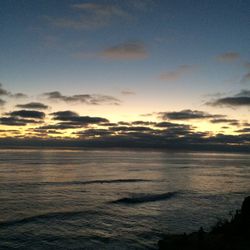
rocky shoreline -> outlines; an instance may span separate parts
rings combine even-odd
[[[183,233],[185,234],[172,235],[170,234],[165,236],[165,238],[159,241],[158,244],[160,250],[250,250],[250,195],[243,200],[241,209],[236,211],[230,220],[220,221],[208,232],[205,232],[201,227],[197,232],[193,232],[189,234]]]

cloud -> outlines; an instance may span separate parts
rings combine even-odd
[[[86,130],[73,133],[74,134],[79,136],[80,137],[92,137],[103,136],[107,136],[112,134],[112,131],[110,131],[106,129],[88,129]]]
[[[240,58],[240,54],[236,52],[227,52],[222,54],[221,54],[217,56],[217,60],[221,61],[222,62],[233,62],[239,59]]]
[[[128,126],[131,124],[128,122],[121,121],[117,123],[119,124],[117,125],[121,125]]]
[[[118,125],[110,127],[107,129],[98,129],[94,128],[74,133],[76,135],[83,136],[98,137],[102,137],[103,140],[114,140],[118,141],[122,139],[123,143],[129,140],[137,142],[138,140],[142,142],[146,139],[147,143],[148,143],[152,140],[156,142],[165,141],[165,140],[177,138],[181,136],[185,136],[190,137],[193,132],[193,127],[189,125],[178,124],[178,126],[174,126],[164,127],[164,129],[158,129],[148,127],[145,122],[145,126],[134,126],[134,124],[139,124],[136,121],[129,125],[123,126]],[[204,136],[204,134],[200,133],[195,136]]]
[[[61,123],[54,124],[50,124],[38,127],[38,129],[45,131],[50,130],[62,130],[73,129],[77,129],[82,127],[83,126],[75,123],[63,122],[59,122]]]
[[[230,135],[220,134],[212,135],[208,132],[197,132],[194,126],[183,124],[179,124],[168,122],[148,123],[141,121],[135,121],[124,126],[115,124],[110,127],[103,129],[96,127],[89,127],[86,125],[97,125],[102,124],[99,122],[107,123],[107,119],[99,117],[94,117],[80,116],[76,113],[72,111],[60,111],[52,113],[54,121],[59,121],[60,123],[47,125],[34,128],[28,128],[26,137],[18,140],[11,137],[0,138],[0,146],[6,147],[6,145],[33,146],[40,146],[87,147],[102,147],[143,148],[182,150],[198,150],[229,151],[234,152],[239,151],[250,152],[249,144],[250,140],[249,127],[239,130],[237,135]],[[1,124],[20,126],[26,125],[30,120],[17,117],[2,117],[0,120]],[[78,129],[82,127],[87,128],[80,131],[78,130],[71,132],[75,138],[63,135],[60,129],[67,129],[69,128]],[[52,139],[56,134],[60,135],[60,140]],[[37,120],[33,120],[34,123],[38,123]]]
[[[241,92],[231,97],[226,97],[217,99],[214,101],[205,103],[208,105],[215,106],[226,106],[233,107],[246,106],[250,106],[250,91],[248,90],[242,90]]]
[[[250,62],[245,62],[245,64],[244,65],[247,70],[247,71],[243,76],[240,81],[240,83],[244,83],[243,84],[250,82]]]
[[[153,131],[153,129],[149,127],[143,126],[118,126],[116,127],[112,127],[108,130],[115,132],[121,132],[123,133],[135,131],[136,132],[144,132]]]
[[[250,133],[250,127],[246,127],[248,128],[244,128],[236,131],[236,132],[241,133]]]
[[[36,102],[32,102],[24,104],[19,104],[15,106],[19,108],[29,109],[33,109],[44,110],[49,108],[48,106],[42,103]]]
[[[81,116],[80,117],[77,113],[70,111],[58,111],[50,114],[53,116],[53,120],[66,122],[70,122],[66,124],[65,123],[62,125],[79,126],[86,126],[92,124],[96,124],[105,123],[109,122],[109,120],[105,118],[99,117]]]
[[[28,124],[36,124],[41,122],[33,119],[25,119],[17,117],[13,116],[15,117],[0,117],[0,124],[8,126],[24,126]]]
[[[250,72],[249,72],[245,74],[242,78],[240,82],[243,83],[245,83],[250,82]]]
[[[148,55],[144,44],[140,42],[126,42],[128,43],[123,43],[107,48],[100,53],[100,55],[101,57],[113,60],[134,60],[145,59]]]
[[[60,139],[35,137],[23,138],[18,139],[12,137],[0,138],[0,146],[5,147],[9,145],[14,146],[45,147],[43,146],[58,147],[86,147],[90,148],[101,147],[108,148],[106,147],[133,148],[146,148],[163,149],[180,150],[203,151],[241,152],[250,152],[249,142],[250,143],[250,133],[245,133],[237,135],[228,135],[218,134],[214,136],[210,136],[206,133],[200,133],[189,131],[189,133],[183,132],[183,135],[173,136],[163,131],[158,134],[137,132],[124,134],[116,136],[111,135],[92,137],[90,138],[79,134],[79,138],[68,138],[64,140]],[[89,134],[95,134],[96,131],[90,131]],[[101,134],[102,132],[97,130],[96,134]]]
[[[126,95],[133,95],[137,94],[133,91],[129,90],[125,90],[121,91],[121,94]]]
[[[180,79],[186,74],[190,72],[194,69],[194,66],[190,65],[183,65],[179,66],[176,70],[163,73],[160,75],[160,79],[166,81],[176,81]]]
[[[80,116],[75,112],[69,110],[63,111],[54,112],[50,114],[52,116],[52,120],[57,121],[59,122],[55,124],[49,124],[42,126],[41,126],[37,129],[44,130],[59,130],[76,129],[84,127],[88,127],[90,125],[101,125],[109,123],[109,120],[105,118],[100,117]]]
[[[23,93],[14,93],[16,94],[11,94],[10,97],[18,99],[21,98],[27,98],[27,95]]]
[[[114,97],[106,95],[94,95],[86,94],[67,96],[63,95],[59,92],[57,91],[53,91],[55,92],[50,92],[42,94],[45,96],[50,100],[57,101],[64,101],[69,103],[73,103],[78,102],[90,105],[101,105],[105,104],[114,105],[120,105],[121,101],[118,99]]]
[[[184,131],[191,130],[192,128],[192,126],[187,124],[183,124],[168,122],[158,122],[157,124],[156,122],[154,126],[158,128],[164,128],[170,130],[178,131],[181,130],[186,130]]]
[[[47,17],[47,20],[54,25],[58,27],[65,28],[75,29],[79,30],[84,29],[96,29],[105,26],[109,25],[117,18],[121,18],[125,19],[129,18],[129,14],[125,12],[122,8],[117,5],[107,4],[92,3],[84,3],[74,4],[70,5],[73,12],[70,17],[56,18]]]
[[[26,97],[28,96],[22,93],[11,93],[11,92],[6,90],[5,88],[4,90],[2,83],[0,83],[0,96],[3,96],[15,98],[21,98]]]
[[[237,126],[239,125],[239,121],[235,119],[227,119],[223,118],[221,119],[214,119],[210,120],[210,122],[215,124],[222,123],[227,123],[232,126]]]
[[[173,120],[184,120],[199,119],[216,118],[225,117],[221,115],[212,115],[208,113],[201,111],[186,109],[188,110],[184,110],[176,112],[160,112],[158,113],[159,117],[163,119],[164,120],[168,119]]]
[[[0,96],[7,96],[11,93],[9,92],[3,88],[2,84],[0,82]]]
[[[14,111],[7,113],[6,114],[12,117],[31,118],[36,119],[44,119],[45,117],[45,113],[43,112],[31,110],[20,110],[18,111]]]
[[[67,110],[68,111],[60,111],[52,113],[51,114],[53,117],[54,115],[54,120],[68,121],[69,120],[76,117],[79,117],[79,115],[75,112]]]
[[[147,121],[134,121],[130,124],[135,125],[145,125],[146,126],[155,125],[155,122]]]
[[[245,90],[240,90],[242,91],[234,96],[236,97],[250,97],[250,90],[249,90],[243,89]]]
[[[0,100],[0,107],[4,105],[4,104],[7,102],[1,99]]]
[[[223,98],[219,99],[212,104],[214,106],[234,106],[232,107],[239,106],[250,106],[250,97],[225,97],[227,98]]]

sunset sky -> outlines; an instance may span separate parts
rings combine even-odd
[[[84,141],[90,143],[94,141],[103,145],[110,144],[115,145],[164,146],[176,143],[192,147],[192,145],[243,146],[248,148],[250,141],[250,1],[236,0],[201,1],[195,0],[103,0],[99,1],[65,0],[2,0],[0,6],[0,45],[1,49],[0,56],[0,145],[22,141],[57,139],[61,141],[73,140],[75,142]]]

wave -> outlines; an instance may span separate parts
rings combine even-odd
[[[72,184],[81,184],[85,185],[90,184],[104,184],[121,183],[125,183],[142,182],[146,182],[151,181],[153,180],[141,179],[113,179],[111,180],[100,180],[84,181],[67,182],[64,182],[65,185],[65,183]],[[60,184],[62,183],[58,183],[56,184]]]
[[[127,183],[146,182],[151,182],[154,180],[144,179],[112,179],[110,180],[100,180],[82,181],[76,181],[58,182],[47,182],[21,183],[14,183],[15,187],[21,186],[19,187],[26,186],[56,186],[75,185],[81,185],[100,184]],[[7,183],[3,183],[0,185],[9,186],[14,184],[10,183],[12,184]]]
[[[38,222],[43,220],[54,219],[58,220],[62,220],[70,218],[77,216],[86,215],[86,213],[91,214],[89,213],[96,214],[96,212],[92,211],[67,211],[65,212],[54,212],[43,214],[27,217],[20,219],[6,221],[0,222],[0,228],[3,227],[7,227],[12,226],[21,225],[29,223]]]
[[[128,197],[122,198],[111,202],[113,203],[130,204],[135,204],[139,203],[152,202],[169,199],[174,197],[180,192],[166,192],[168,193],[154,194],[149,194],[138,196],[132,197]]]

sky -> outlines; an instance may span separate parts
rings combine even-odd
[[[199,148],[201,144],[206,148],[222,147],[227,149],[248,148],[250,143],[250,16],[250,2],[241,0],[125,0],[95,0],[91,1],[75,0],[3,0],[0,4],[0,85],[0,145],[32,143],[53,141],[62,145],[98,145],[154,147],[170,147],[174,144],[189,148]]]

